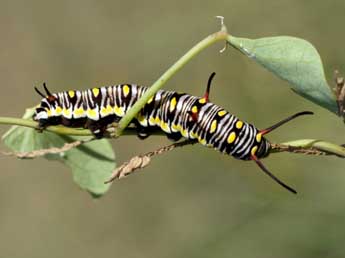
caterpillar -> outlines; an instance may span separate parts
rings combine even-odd
[[[203,98],[173,91],[160,90],[150,99],[133,120],[138,133],[139,138],[143,139],[147,137],[155,130],[163,130],[169,139],[176,141],[183,137],[187,139],[197,141],[203,145],[214,148],[222,153],[230,155],[238,159],[255,161],[261,170],[286,189],[293,193],[297,193],[294,189],[282,182],[269,171],[259,159],[268,156],[272,144],[263,136],[298,116],[314,114],[308,110],[294,114],[268,128],[261,130],[257,129],[254,125],[244,122],[217,105],[209,102],[209,94],[212,80],[216,73],[211,73]],[[122,84],[89,89],[83,91],[71,90],[52,94],[48,89],[45,83],[43,85],[46,95],[35,87],[36,92],[43,98],[40,104],[35,110],[33,120],[38,121],[38,127],[41,131],[48,126],[60,124],[69,127],[82,127],[90,129],[96,138],[102,138],[109,124],[120,120],[133,105],[145,92],[149,88],[133,84]]]

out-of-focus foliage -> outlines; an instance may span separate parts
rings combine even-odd
[[[259,171],[255,164],[239,161],[200,146],[191,146],[161,156],[143,171],[113,184],[107,195],[95,201],[77,188],[70,178],[70,171],[59,163],[39,159],[32,161],[19,161],[10,157],[2,157],[0,188],[0,256],[7,257],[107,257],[111,256],[134,257],[282,257],[344,257],[343,241],[345,232],[345,187],[344,160],[332,157],[313,157],[289,154],[275,154],[264,160],[266,166],[277,176],[297,189],[299,194],[295,196],[286,192]],[[0,30],[1,34],[0,65],[2,98],[0,104],[1,115],[20,117],[24,108],[32,106],[40,101],[32,87],[45,81],[51,90],[81,89],[120,83],[134,83],[149,85],[179,57],[203,37],[219,29],[219,22],[213,16],[223,14],[230,34],[241,37],[254,38],[288,35],[306,39],[317,48],[322,58],[326,76],[329,82],[335,68],[345,72],[342,26],[344,22],[345,1],[300,1],[296,0],[258,1],[147,1],[38,1],[1,1],[0,6]],[[209,73],[217,72],[211,94],[212,101],[260,128],[265,128],[290,114],[303,110],[313,110],[316,116],[295,121],[268,135],[269,141],[280,142],[303,138],[323,139],[338,143],[344,143],[344,125],[336,116],[320,107],[297,96],[286,87],[278,87],[287,84],[236,51],[217,52],[224,46],[220,44],[207,50],[185,67],[165,88],[202,96]],[[126,160],[131,156],[151,150],[168,143],[165,137],[153,136],[142,142],[134,137],[122,137],[113,143],[119,161]],[[1,127],[2,133],[9,128]]]

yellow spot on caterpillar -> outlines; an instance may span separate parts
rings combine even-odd
[[[155,118],[155,122],[158,126],[159,125],[161,120],[160,119],[158,116]]]
[[[181,128],[181,133],[183,137],[188,137],[188,131],[185,129]]]
[[[199,98],[199,103],[201,104],[205,104],[206,103],[206,99],[205,98],[201,98],[200,100]]]
[[[258,148],[259,147],[255,146],[251,149],[251,154],[254,155],[255,155],[256,152]]]
[[[145,118],[140,112],[137,116],[138,121],[141,122],[145,120]]]
[[[150,104],[153,100],[153,95],[147,102],[147,104]]]
[[[227,139],[227,142],[230,144],[234,142],[236,138],[236,133],[235,132],[231,132]]]
[[[48,108],[47,113],[47,114],[49,118],[52,114],[52,111],[49,109]]]
[[[109,114],[112,114],[113,113],[113,109],[111,105],[107,105],[106,110],[108,111],[105,111]]]
[[[176,106],[176,102],[177,102],[175,97],[171,99],[170,104],[170,112],[173,112]]]
[[[106,116],[108,113],[106,108],[104,107],[102,107],[100,112],[102,116]]]
[[[217,120],[213,120],[211,124],[210,131],[210,133],[214,133],[216,131],[217,127]]]
[[[237,129],[241,129],[243,125],[243,122],[239,120],[236,122],[236,127]]]
[[[102,117],[109,115],[113,113],[113,108],[109,105],[105,106],[107,107],[102,107],[100,113]]]
[[[125,97],[127,97],[130,91],[130,89],[128,85],[124,85],[123,88],[123,93]]]
[[[124,114],[124,108],[122,107],[115,106],[114,109],[115,116],[116,115],[120,117],[122,117]]]
[[[64,116],[69,117],[71,114],[69,109],[63,109],[63,112]]]
[[[168,125],[164,122],[162,120],[160,126],[163,131],[167,131],[168,129]]]
[[[99,89],[97,88],[93,88],[92,90],[94,97],[97,97],[99,94]]]
[[[137,119],[141,125],[146,127],[148,123],[147,118],[146,120],[146,116],[145,118],[140,112],[137,116]]]
[[[227,113],[225,110],[222,110],[218,112],[218,116],[222,117],[223,116]]]
[[[172,126],[171,127],[173,132],[181,132],[182,128],[179,124],[172,124]]]
[[[166,124],[164,121],[161,121],[160,126],[163,131],[169,133],[171,132],[169,127],[167,122]]]
[[[62,108],[59,106],[57,106],[55,110],[56,114],[59,115],[62,113]]]
[[[199,112],[198,111],[198,110],[197,106],[193,106],[192,108],[192,112],[195,113]]]
[[[179,131],[179,127],[175,124],[173,124],[171,125],[171,129],[174,133],[175,132]]]
[[[259,132],[256,136],[256,141],[259,142],[260,142],[262,138],[262,134],[260,133]]]
[[[154,117],[151,116],[149,119],[149,124],[151,125],[155,125],[155,121]]]
[[[93,117],[97,117],[97,114],[95,109],[88,109],[87,112],[88,117],[93,118]]]
[[[198,137],[197,133],[196,133],[192,131],[191,133],[190,131],[190,137],[194,139],[197,138],[198,138]]]
[[[79,109],[75,109],[74,112],[74,116],[76,117],[80,117],[84,115],[85,113],[84,109],[82,108],[77,108]]]
[[[206,145],[207,144],[205,139],[200,139],[199,141],[202,145]]]
[[[68,94],[70,98],[73,98],[75,95],[75,91],[71,90],[67,92],[69,93]]]

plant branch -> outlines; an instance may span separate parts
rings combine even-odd
[[[125,162],[119,167],[115,169],[112,173],[111,177],[106,181],[105,180],[105,184],[109,183],[115,180],[116,179],[121,179],[127,176],[132,173],[136,170],[141,169],[147,166],[151,162],[151,158],[154,156],[162,154],[166,152],[168,152],[178,147],[182,147],[188,145],[192,145],[198,142],[195,140],[185,140],[183,141],[164,146],[153,151],[148,152],[144,154],[139,155],[132,157],[129,161]]]
[[[49,126],[43,130],[54,133],[61,135],[78,136],[93,136],[93,135],[89,129],[85,129],[71,128],[59,125],[60,126]],[[39,130],[38,127],[38,122],[28,119],[19,118],[5,117],[0,117],[0,124],[7,125],[17,126],[21,126],[35,129]],[[137,135],[137,130],[133,127],[129,127],[124,131],[123,135]],[[163,132],[157,131],[156,133],[156,131],[151,134],[156,135],[163,135]]]
[[[297,140],[279,144],[275,143],[271,143],[271,153],[286,152],[301,154],[311,155],[315,156],[326,155],[333,155],[338,157],[345,158],[345,148],[342,146],[328,142],[323,141],[315,139],[300,139],[302,140]]]
[[[85,136],[91,136],[92,134],[89,130],[85,129],[78,129],[70,128],[62,126],[49,126],[44,130],[58,134],[64,135]],[[7,117],[0,117],[0,124],[9,125],[14,125],[27,127],[35,129],[39,130],[38,129],[38,123],[35,121],[28,119],[17,118]]]
[[[272,153],[286,152],[303,154],[310,155],[318,156],[322,155],[326,155],[327,153],[323,151],[321,151],[316,148],[311,147],[309,148],[305,148],[298,146],[293,146],[281,144],[271,144],[272,149]]]
[[[69,150],[73,148],[75,148],[82,144],[92,141],[95,138],[91,138],[91,139],[83,141],[84,140],[80,140],[69,143],[65,143],[62,147],[58,148],[59,147],[54,147],[46,149],[42,149],[26,152],[6,152],[0,151],[2,155],[10,156],[14,156],[21,159],[31,159],[43,156],[49,154],[57,154],[68,151]]]
[[[220,31],[212,34],[207,37],[198,43],[193,47],[174,64],[155,82],[152,85],[134,105],[129,109],[124,117],[120,121],[116,130],[115,137],[119,137],[124,131],[124,130],[136,115],[144,106],[148,101],[166,82],[186,64],[195,56],[201,52],[201,51],[219,41],[227,40],[229,35],[228,34],[225,26],[222,21],[222,26]]]

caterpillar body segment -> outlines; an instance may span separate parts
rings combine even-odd
[[[139,137],[143,139],[149,136],[153,130],[163,130],[169,138],[176,141],[182,137],[191,140],[196,140],[203,145],[210,147],[241,160],[254,160],[265,173],[278,183],[290,191],[296,193],[296,191],[279,180],[266,169],[259,159],[268,156],[271,147],[270,142],[263,136],[283,124],[301,115],[312,114],[308,111],[298,113],[266,129],[260,131],[254,126],[241,120],[215,104],[209,102],[209,94],[211,82],[215,72],[210,76],[204,97],[199,97],[172,91],[159,90],[146,104],[132,121],[136,126]],[[148,88],[143,86],[126,84],[89,89],[84,91],[72,90],[51,94],[44,83],[45,95],[36,88],[36,92],[43,97],[40,105],[35,111],[33,119],[39,122],[39,128],[43,129],[48,126],[61,124],[70,127],[82,127],[90,129],[97,138],[102,138],[108,125],[114,122],[118,122],[134,104],[145,92]]]

